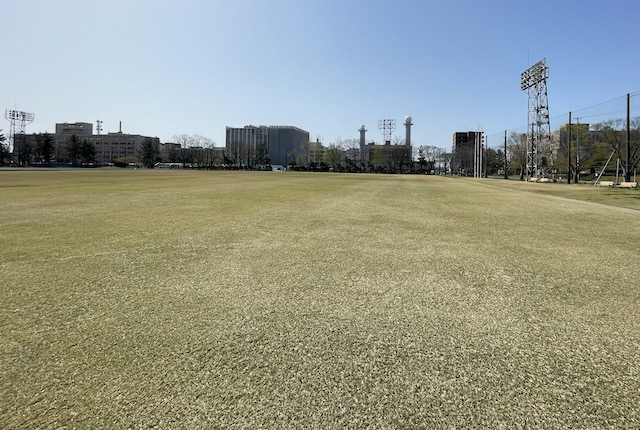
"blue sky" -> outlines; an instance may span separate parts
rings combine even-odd
[[[338,139],[357,138],[359,125],[365,124],[368,140],[381,141],[378,119],[397,119],[397,137],[404,137],[402,121],[407,114],[413,117],[412,144],[449,148],[454,131],[483,129],[488,135],[527,124],[527,95],[520,90],[520,72],[544,57],[548,60],[550,113],[553,117],[640,90],[640,2],[625,0],[591,1],[449,0],[445,1],[373,0],[56,0],[0,0],[0,21],[3,35],[0,108],[33,112],[36,120],[26,128],[28,132],[54,132],[56,122],[103,122],[103,132],[116,131],[121,120],[123,132],[156,136],[166,143],[179,134],[200,134],[216,141],[216,146],[224,146],[225,126],[264,125],[294,125],[310,132],[311,139],[321,138],[326,145]],[[9,122],[0,125],[7,133]]]

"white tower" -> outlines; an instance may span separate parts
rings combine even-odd
[[[366,139],[365,134],[367,130],[366,129],[364,124],[362,124],[359,129],[360,135],[360,142],[359,140],[360,151],[359,155],[361,167],[362,169],[367,163],[367,154],[365,154],[366,148]]]
[[[405,145],[411,146],[411,132],[412,120],[411,116],[406,116],[404,120],[404,124],[406,128],[406,132]]]

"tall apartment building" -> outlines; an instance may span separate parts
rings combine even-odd
[[[274,165],[288,165],[292,164],[303,165],[308,164],[309,132],[293,126],[255,126],[249,125],[241,128],[226,127],[225,147],[227,156],[235,165],[250,166],[256,164],[265,164],[269,162]]]
[[[465,132],[456,132],[453,134],[451,167],[452,173],[464,175],[473,174],[474,170],[474,163],[476,139],[482,140],[483,132],[471,131]]]
[[[269,130],[267,150],[273,164],[290,165],[288,164],[307,165],[307,156],[309,141],[309,132],[292,126],[269,126]]]
[[[225,149],[226,155],[230,162],[239,166],[251,166],[257,164],[267,164],[268,127],[264,126],[258,126],[248,125],[242,128],[238,128],[226,127],[225,142]]]

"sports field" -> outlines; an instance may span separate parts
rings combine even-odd
[[[640,190],[610,190],[584,186],[459,179],[412,175],[361,175],[278,172],[217,172],[125,170],[0,171],[0,429],[68,428],[373,429],[455,428],[639,428],[640,422]]]

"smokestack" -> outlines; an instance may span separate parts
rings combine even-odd
[[[119,125],[119,133],[122,133],[122,127],[121,129],[122,123],[120,120]]]
[[[360,143],[359,141],[360,148],[359,155],[361,167],[364,168],[366,161],[367,155],[366,157],[365,150],[366,140],[365,135],[366,131],[367,131],[364,124],[362,124],[359,129],[360,135]]]
[[[410,116],[406,116],[408,117],[405,117],[404,122],[406,128],[406,132],[405,145],[411,146],[411,133],[412,119]]]

